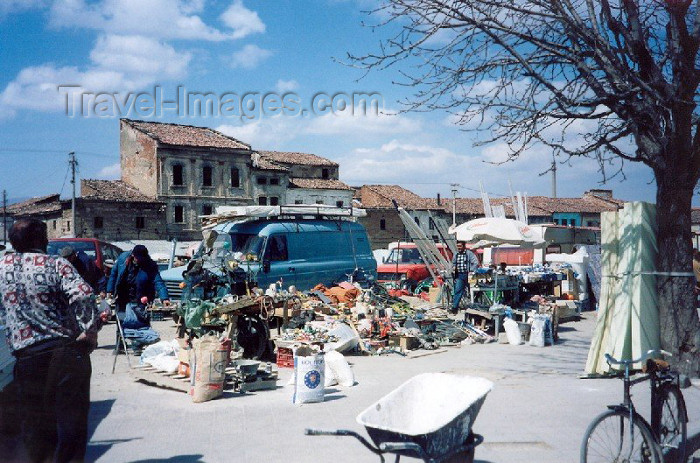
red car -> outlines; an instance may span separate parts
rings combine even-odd
[[[377,269],[378,276],[376,280],[380,283],[393,283],[398,284],[402,281],[410,280],[410,284],[415,288],[415,284],[430,276],[430,273],[426,263],[422,259],[415,243],[402,243],[397,244],[393,243],[390,246],[391,251],[389,255]],[[452,257],[452,253],[442,244],[436,244],[439,251],[449,262]]]
[[[118,257],[123,251],[118,247],[108,243],[92,238],[59,238],[59,239],[50,239],[47,250],[47,254],[58,255],[60,250],[64,247],[70,245],[77,251],[82,251],[86,254],[94,259],[97,266],[101,270],[107,275],[112,264],[116,261]],[[105,263],[109,264],[106,269]]]

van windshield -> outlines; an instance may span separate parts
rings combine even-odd
[[[259,258],[264,241],[264,237],[253,234],[232,233],[230,234],[222,234],[218,235],[214,243],[209,257],[213,260],[220,260],[237,253],[248,254],[252,254]],[[202,242],[195,256],[196,257],[202,257],[206,249]]]
[[[394,248],[386,259],[385,263],[398,264],[419,264],[423,262],[421,258],[420,254],[417,248]]]

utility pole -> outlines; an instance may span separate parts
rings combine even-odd
[[[553,158],[551,170],[552,174],[552,198],[557,198],[556,183],[556,173],[557,169],[556,164],[556,160]]]
[[[7,243],[7,231],[6,226],[7,228],[7,201],[6,190],[3,190],[3,243],[6,247]]]
[[[452,192],[453,199],[452,210],[452,225],[456,227],[456,198],[457,188],[460,184],[453,183],[451,184],[450,184],[452,188],[451,192]]]
[[[78,163],[75,157],[75,152],[69,152],[69,165],[71,169],[72,198],[71,207],[71,223],[72,237],[77,237],[76,210],[76,171]]]

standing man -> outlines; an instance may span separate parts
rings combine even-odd
[[[19,391],[22,437],[31,462],[82,462],[86,453],[91,369],[89,354],[97,346],[97,332],[100,326],[98,311],[90,287],[66,259],[45,254],[48,242],[46,224],[36,219],[20,219],[10,229],[9,238],[16,252],[0,258],[0,325],[5,325],[13,353],[16,358],[15,377]]]
[[[468,274],[478,268],[479,264],[478,260],[474,253],[467,249],[465,241],[457,241],[457,252],[453,258],[454,293],[451,312],[456,315],[459,310],[459,305],[464,293],[469,291]]]
[[[81,250],[76,251],[72,246],[68,245],[60,249],[59,255],[69,261],[75,268],[83,279],[91,286],[94,293],[96,294],[105,292],[107,280],[104,273],[98,268],[93,259]]]

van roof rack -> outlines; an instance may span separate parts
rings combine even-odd
[[[342,208],[333,206],[318,204],[295,204],[293,205],[263,206],[220,206],[216,207],[215,214],[202,216],[203,227],[207,228],[223,222],[234,221],[243,221],[268,218],[327,218],[353,220],[359,217],[365,217],[367,214],[364,209],[356,208],[351,206]]]

